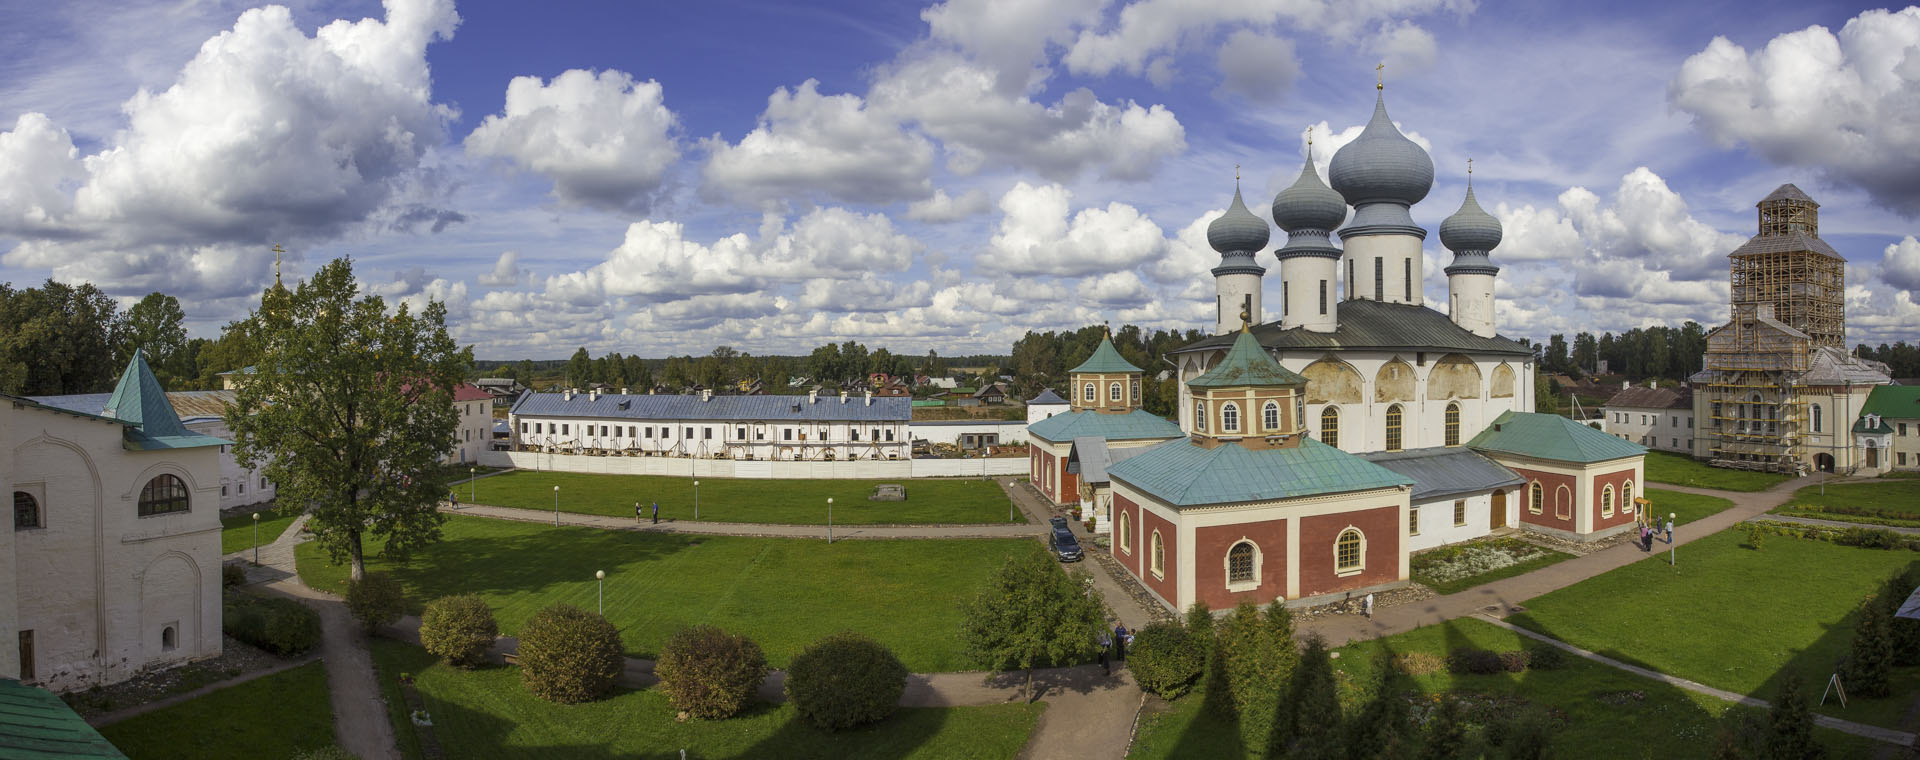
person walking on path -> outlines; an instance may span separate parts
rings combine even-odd
[[[459,509],[459,503],[457,497],[457,494],[451,491],[449,493],[449,500],[452,509]]]
[[[1363,614],[1366,618],[1371,619],[1374,605],[1374,594],[1370,592],[1363,598]]]
[[[1103,670],[1103,674],[1111,676],[1111,663],[1110,658],[1112,642],[1108,634],[1103,628],[1097,640],[1100,650],[1100,660]]]
[[[1129,633],[1123,624],[1117,624],[1114,630],[1114,644],[1115,660],[1124,661],[1126,657],[1126,641]]]
[[[652,524],[658,524],[658,518],[659,508],[656,500],[652,505]]]
[[[1674,524],[1671,515],[1666,521],[1665,525],[1666,541],[1670,546],[1673,542],[1673,536]]]

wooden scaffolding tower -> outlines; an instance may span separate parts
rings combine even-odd
[[[1806,334],[1816,346],[1845,347],[1845,313],[1844,259],[1818,236],[1818,204],[1792,184],[1786,184],[1758,204],[1758,234],[1731,254],[1731,296],[1736,312],[1741,306],[1771,305],[1774,319]]]

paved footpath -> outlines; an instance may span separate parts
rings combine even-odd
[[[823,525],[807,525],[701,522],[681,520],[664,520],[656,524],[623,517],[559,512],[558,521],[561,526],[589,527],[627,531],[790,538],[828,538],[828,528]],[[990,523],[975,525],[837,525],[832,528],[833,539],[1013,538],[1030,538],[1039,534],[1042,527],[1031,524]],[[554,511],[482,505],[463,505],[457,509],[444,504],[439,508],[442,513],[503,519],[552,525],[556,520]]]

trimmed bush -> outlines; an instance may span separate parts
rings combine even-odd
[[[246,584],[247,579],[244,567],[238,563],[227,563],[222,566],[222,583],[224,588],[230,588]]]
[[[424,609],[419,633],[423,648],[456,667],[471,668],[483,662],[499,630],[490,609],[479,595],[465,594],[440,598],[428,604]]]
[[[404,613],[404,596],[399,583],[386,574],[368,573],[361,580],[348,582],[345,600],[348,611],[370,631],[380,626],[397,622]]]
[[[1540,645],[1527,648],[1527,668],[1531,670],[1555,670],[1565,667],[1567,654],[1560,648],[1549,645]]]
[[[746,637],[728,633],[712,625],[700,625],[684,629],[668,640],[656,665],[655,672],[672,706],[699,719],[722,719],[738,713],[750,701],[767,672],[766,660],[760,646]]]
[[[535,613],[521,628],[517,660],[522,669],[522,680],[529,692],[539,698],[563,704],[591,701],[608,694],[624,667],[623,649],[617,629],[601,616],[567,604],[553,604]]]
[[[1201,674],[1206,664],[1206,648],[1181,625],[1157,621],[1139,630],[1128,652],[1128,665],[1140,687],[1171,701],[1188,692]]]
[[[299,602],[281,598],[265,598],[229,592],[223,604],[223,631],[228,635],[259,648],[281,655],[294,655],[308,651],[319,643],[321,636],[320,620],[317,612]]]
[[[1447,658],[1449,671],[1455,674],[1487,675],[1505,671],[1506,667],[1499,654],[1483,650],[1463,650],[1452,654]]]
[[[904,690],[908,671],[898,658],[882,644],[858,633],[842,632],[827,637],[809,647],[794,658],[787,672],[785,691],[797,712],[824,730],[833,731],[882,720],[894,713]]]
[[[1888,550],[1902,547],[1905,543],[1899,533],[1883,528],[1870,528],[1850,527],[1843,530],[1833,538],[1833,543],[1864,548]]]
[[[1530,658],[1528,650],[1511,650],[1498,653],[1504,670],[1511,673],[1519,673],[1527,670]]]

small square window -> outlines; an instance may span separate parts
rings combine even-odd
[[[1456,500],[1454,504],[1453,515],[1454,525],[1457,527],[1466,525],[1467,519],[1467,504],[1465,500]]]

